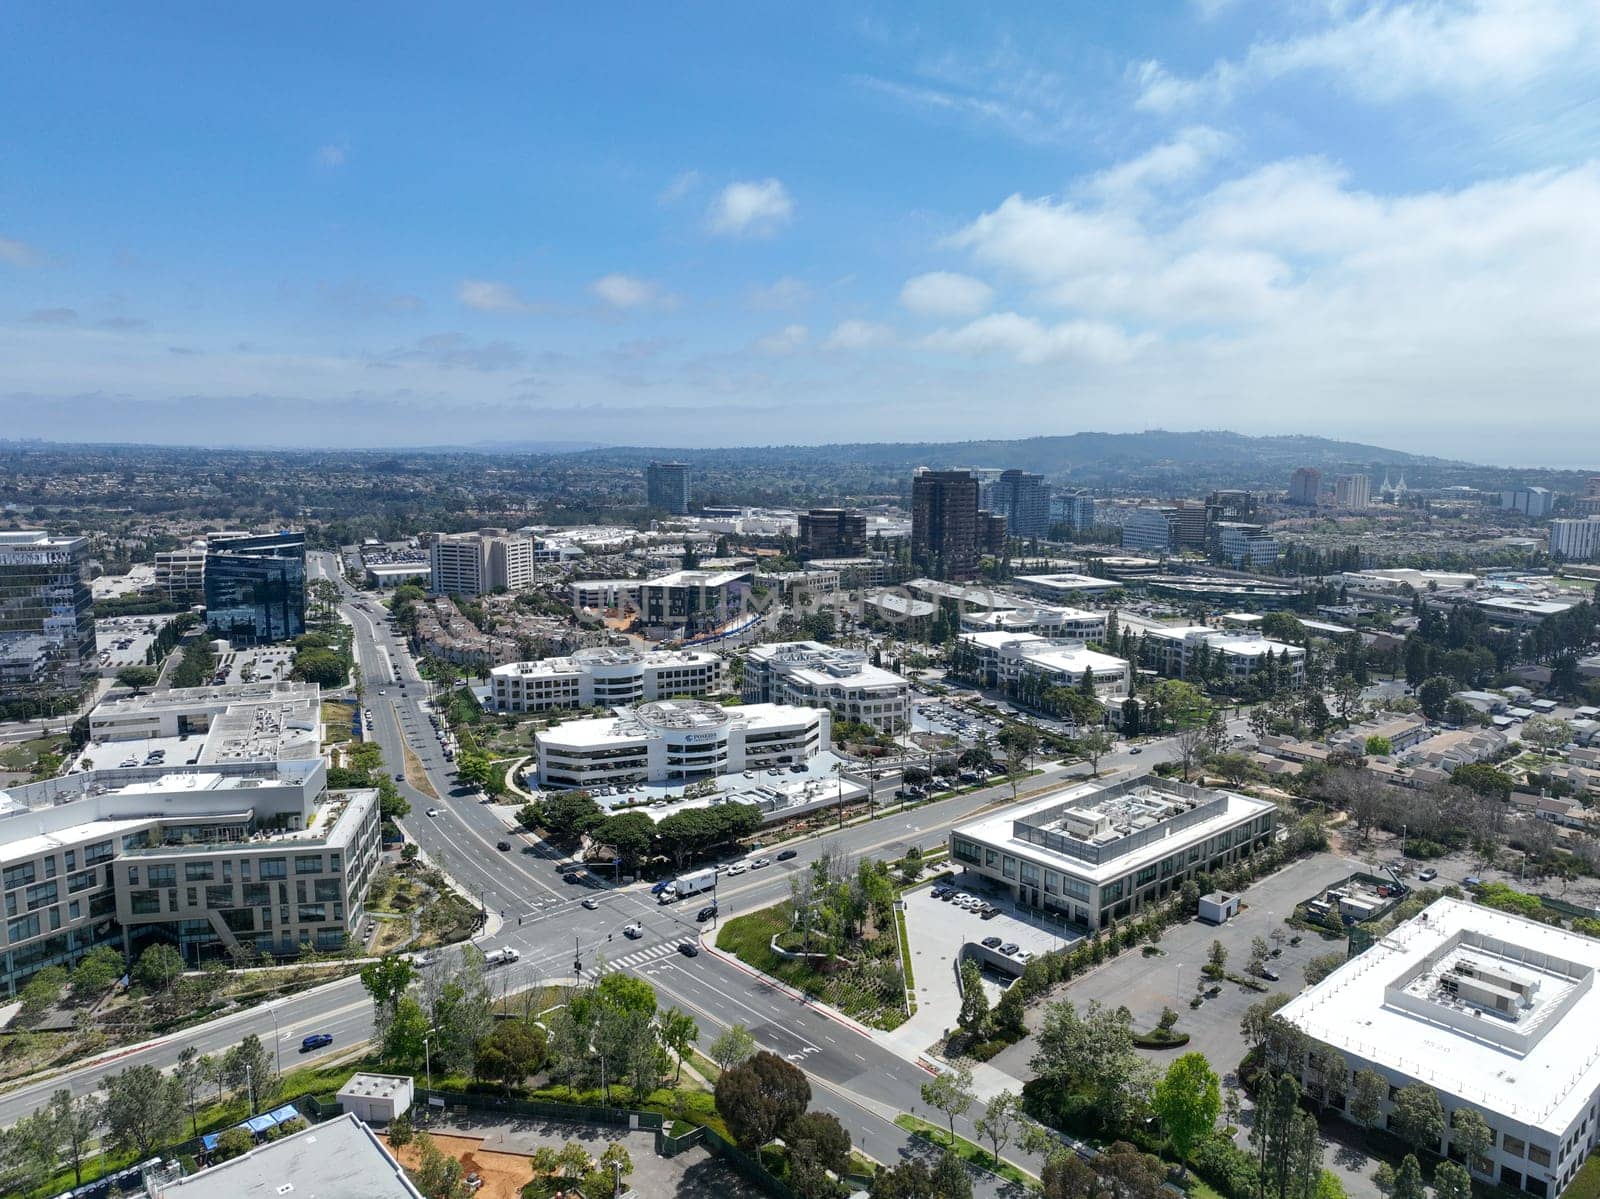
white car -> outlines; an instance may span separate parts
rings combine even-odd
[[[734,876],[741,875],[746,872],[748,868],[744,862],[731,864],[727,869],[726,874],[729,876]]]
[[[439,817],[440,813],[440,810],[431,806],[426,812],[426,815],[431,818]]]

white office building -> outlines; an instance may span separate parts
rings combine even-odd
[[[500,529],[482,529],[472,534],[434,534],[429,549],[429,586],[432,594],[474,597],[500,589],[519,591],[531,586],[534,579],[534,542],[532,538]]]
[[[377,791],[328,792],[322,761],[225,762],[194,769],[91,770],[0,791],[0,882],[6,910],[5,941],[0,947],[0,991],[11,994],[47,964],[73,965],[93,947],[107,943],[131,955],[156,938],[174,944],[192,964],[242,945],[267,954],[292,955],[305,943],[324,950],[340,947],[363,923],[365,898],[381,852]]]
[[[84,752],[99,766],[111,767],[122,749],[117,743],[138,741],[170,752],[173,759],[168,765],[203,764],[225,761],[261,761],[313,759],[320,754],[322,729],[320,687],[315,683],[267,681],[252,683],[174,689],[137,694],[113,691],[89,715],[89,745]],[[101,754],[100,747],[108,747],[112,752]],[[184,762],[176,760],[181,748]]]
[[[1419,1082],[1435,1090],[1447,1114],[1444,1151],[1462,1161],[1463,1157],[1448,1141],[1456,1112],[1475,1110],[1492,1130],[1489,1156],[1467,1164],[1481,1182],[1550,1199],[1562,1193],[1600,1138],[1600,1056],[1594,1031],[1600,1027],[1600,940],[1458,900],[1441,898],[1283,1007],[1278,1016],[1343,1057],[1347,1073],[1324,1079],[1307,1066],[1302,1081],[1334,1110],[1348,1112],[1351,1077],[1356,1070],[1373,1069],[1389,1084],[1382,1120],[1390,1122],[1396,1090]]]
[[[515,662],[496,667],[490,673],[493,705],[498,712],[525,713],[552,709],[596,706],[613,707],[680,696],[702,696],[720,693],[727,683],[726,661],[718,653],[690,650],[643,651],[613,647],[580,648],[569,656]]]
[[[1164,554],[1175,551],[1179,542],[1179,514],[1176,508],[1164,506],[1136,507],[1128,512],[1122,526],[1121,543],[1122,548],[1154,552]]]
[[[1590,516],[1583,519],[1559,519],[1551,521],[1549,533],[1548,546],[1550,554],[1571,561],[1589,561],[1600,557],[1600,516]]]
[[[157,552],[155,556],[154,573],[156,588],[163,598],[173,602],[199,602],[203,600],[206,553],[204,541],[181,550]]]
[[[1277,562],[1279,554],[1278,541],[1260,525],[1235,522],[1215,522],[1212,527],[1217,554],[1236,569],[1268,569]]]
[[[1081,641],[1045,638],[1037,635],[991,631],[960,634],[960,642],[976,651],[979,675],[986,687],[1002,687],[1029,673],[1041,676],[1049,686],[1079,687],[1086,672],[1092,675],[1096,694],[1104,699],[1128,694],[1131,680],[1131,666],[1124,659],[1090,650]]]
[[[1144,628],[1144,644],[1149,663],[1162,674],[1187,679],[1202,645],[1207,646],[1207,656],[1215,663],[1206,676],[1227,681],[1241,681],[1265,668],[1268,655],[1272,655],[1281,670],[1285,670],[1284,683],[1297,686],[1304,680],[1304,648],[1250,634],[1218,631],[1207,626],[1167,626],[1151,625]]]
[[[1046,605],[1026,605],[1015,608],[963,614],[960,622],[964,631],[975,632],[1029,633],[1044,637],[1082,641],[1102,641],[1105,635],[1107,624],[1107,612]]]
[[[950,832],[951,862],[1008,890],[1017,903],[1057,915],[1087,930],[1099,929],[1166,898],[1191,875],[1216,871],[1271,844],[1277,811],[1274,803],[1225,791],[1210,790],[1151,775],[1114,782],[1095,782],[1062,788],[1044,797],[1009,806]]]
[[[607,718],[568,721],[536,734],[540,786],[568,788],[640,783],[685,783],[719,775],[799,764],[830,747],[831,717],[827,710],[765,703],[728,708],[701,700],[651,702]]]
[[[743,698],[746,703],[794,704],[828,709],[837,719],[866,724],[882,732],[897,732],[908,727],[911,711],[909,682],[893,672],[873,665],[863,652],[810,641],[754,645],[744,659]]]

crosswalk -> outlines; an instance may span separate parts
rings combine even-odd
[[[608,957],[607,964],[613,968],[631,970],[637,970],[671,957],[677,953],[676,944],[670,942],[627,953],[614,957]]]

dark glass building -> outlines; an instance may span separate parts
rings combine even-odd
[[[82,537],[56,537],[39,530],[0,531],[0,701],[33,700],[49,705],[75,698],[98,671],[89,562],[89,541]]]
[[[305,565],[303,532],[289,530],[265,534],[229,533],[213,535],[208,542],[204,584],[208,628],[238,645],[266,644],[295,638],[305,632]]]

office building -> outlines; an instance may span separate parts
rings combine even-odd
[[[1321,485],[1321,472],[1315,468],[1309,467],[1295,469],[1290,478],[1287,502],[1294,505],[1315,507],[1319,504]]]
[[[979,512],[977,516],[978,524],[980,553],[994,557],[1002,556],[1006,551],[1009,533],[1006,519],[1003,515],[987,512]]]
[[[36,699],[45,704],[75,697],[95,675],[97,654],[87,538],[52,536],[42,530],[0,532],[0,664],[0,674],[5,675],[5,699]]]
[[[1047,600],[1065,600],[1090,597],[1118,590],[1123,584],[1113,579],[1070,573],[1016,576],[1010,582],[1025,592]]]
[[[1279,554],[1279,545],[1275,538],[1260,525],[1220,521],[1211,526],[1215,554],[1236,569],[1269,569],[1276,564]]]
[[[981,545],[988,532],[980,529],[978,503],[979,481],[972,472],[959,470],[938,471],[919,467],[912,482],[912,561],[932,574],[949,578],[970,578],[977,573]]]
[[[569,593],[573,607],[600,610],[616,610],[628,608],[638,609],[641,583],[636,579],[617,579],[603,580],[588,579],[573,581],[569,586]]]
[[[1335,506],[1348,510],[1363,510],[1371,506],[1371,485],[1370,478],[1364,474],[1339,475],[1335,482]]]
[[[1081,532],[1094,526],[1096,517],[1094,497],[1087,491],[1058,491],[1051,498],[1050,507],[1051,521],[1065,524],[1072,532]]]
[[[1255,854],[1272,844],[1277,808],[1272,802],[1146,775],[1117,782],[1098,782],[1064,787],[1044,797],[1009,806],[950,832],[950,859],[1006,890],[1017,903],[1057,915],[1088,931],[1101,929],[1171,895],[1191,876],[1210,873]]]
[[[650,462],[646,468],[647,507],[652,510],[675,515],[686,515],[689,510],[689,469],[686,464],[674,462]]]
[[[1312,1045],[1336,1050],[1346,1069],[1335,1077],[1322,1078],[1309,1062],[1303,1067],[1302,1083],[1331,1110],[1348,1114],[1353,1072],[1372,1069],[1389,1085],[1382,1098],[1380,1126],[1394,1127],[1396,1091],[1419,1082],[1435,1092],[1446,1116],[1442,1151],[1466,1165],[1481,1184],[1553,1199],[1565,1190],[1600,1137],[1600,1061],[1595,1052],[1594,1029],[1600,1025],[1600,941],[1551,925],[1442,897],[1294,999],[1277,1014],[1308,1037]],[[1487,1156],[1469,1163],[1451,1141],[1451,1129],[1460,1111],[1476,1112],[1492,1130]]]
[[[1501,510],[1515,512],[1533,518],[1541,518],[1549,516],[1554,506],[1554,494],[1546,488],[1535,486],[1501,491]]]
[[[1169,506],[1146,506],[1133,509],[1128,514],[1122,528],[1121,544],[1123,548],[1163,554],[1173,553],[1179,546],[1179,514],[1176,508]]]
[[[256,1146],[247,1152],[179,1179],[158,1184],[149,1193],[152,1199],[282,1199],[286,1196],[305,1196],[314,1199],[424,1199],[386,1147],[353,1112],[348,1112],[303,1130]]]
[[[683,783],[746,770],[768,769],[801,763],[830,747],[831,715],[826,709],[766,704],[727,708],[700,700],[650,702],[613,717],[566,721],[536,734],[540,786],[567,788],[639,783]]]
[[[163,598],[176,603],[203,603],[206,550],[203,542],[185,549],[156,553],[155,558],[155,588]]]
[[[500,590],[521,591],[531,586],[535,578],[534,539],[500,529],[488,528],[465,534],[435,534],[429,547],[429,585],[431,594],[474,597]]]
[[[418,586],[426,590],[431,587],[432,565],[427,561],[405,561],[404,562],[370,563],[364,566],[364,572],[367,583],[378,590],[387,590],[408,584]]]
[[[747,571],[681,570],[640,583],[640,616],[648,636],[690,636],[717,630],[745,613],[750,593],[751,575]]]
[[[258,645],[290,640],[305,633],[305,579],[304,532],[286,530],[272,533],[217,533],[208,539],[204,581],[207,627],[238,645]]]
[[[1007,530],[1010,536],[1022,538],[1044,537],[1048,531],[1050,516],[1050,492],[1042,476],[1017,469],[1003,470],[987,489],[987,511],[1005,517]]]
[[[1559,519],[1551,521],[1548,542],[1549,554],[1569,561],[1589,561],[1600,557],[1600,516],[1590,516],[1583,519]]]
[[[1104,698],[1128,694],[1131,680],[1130,664],[1123,659],[1091,650],[1081,641],[1002,631],[960,633],[959,642],[975,655],[980,679],[986,687],[1007,687],[1018,682],[1025,673],[1037,676],[1048,686],[1078,688],[1085,673],[1091,674],[1096,694]]]
[[[1222,632],[1206,626],[1187,626],[1133,625],[1132,620],[1125,620],[1125,626],[1139,628],[1148,664],[1167,676],[1186,678],[1195,670],[1198,656],[1206,659],[1206,679],[1239,682],[1266,668],[1269,655],[1286,685],[1298,686],[1304,681],[1304,648],[1245,633]]]
[[[80,760],[84,768],[138,765],[133,757],[146,758],[159,749],[169,767],[243,761],[306,760],[320,755],[322,730],[320,686],[311,682],[261,681],[248,683],[173,689],[140,693],[113,691],[89,713],[89,739]],[[135,748],[121,743],[140,742]]]
[[[324,950],[340,947],[362,925],[366,892],[381,855],[377,791],[329,792],[320,759],[293,761],[225,761],[183,770],[157,765],[134,769],[88,770],[0,792],[0,876],[8,917],[0,961],[0,990],[11,995],[44,965],[71,966],[93,947],[107,943],[132,956],[156,939],[174,944],[192,965],[242,946],[267,954],[292,955],[305,943]]]
[[[745,703],[773,703],[827,708],[836,719],[865,724],[882,732],[897,733],[909,727],[911,712],[910,687],[906,680],[891,671],[872,665],[863,652],[810,641],[754,645],[745,656],[742,696]]]
[[[612,647],[579,648],[569,656],[509,663],[490,670],[493,707],[501,713],[529,713],[556,708],[629,706],[636,703],[676,697],[713,695],[722,692],[727,680],[726,662],[719,654],[690,650],[642,651]]]
[[[863,553],[866,547],[866,516],[858,511],[835,508],[814,508],[798,517],[799,554],[802,559],[855,557]]]
[[[1179,548],[1202,549],[1206,546],[1210,510],[1205,502],[1198,500],[1179,500],[1174,505],[1177,522],[1176,540]]]
[[[1044,637],[1062,638],[1077,641],[1099,641],[1104,638],[1107,625],[1107,613],[1070,607],[1023,603],[1015,607],[1001,608],[978,612],[962,612],[960,620],[962,630],[972,632],[1029,633]]]

